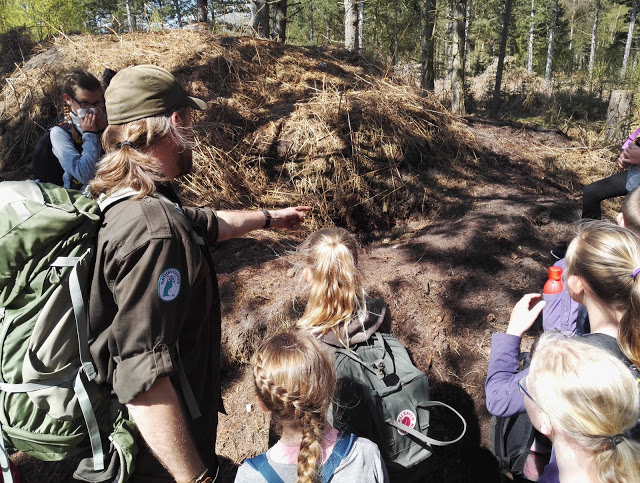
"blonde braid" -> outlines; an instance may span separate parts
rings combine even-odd
[[[324,416],[314,413],[305,413],[301,421],[303,435],[300,446],[300,451],[298,457],[298,478],[297,483],[316,483],[320,481],[320,469],[323,457],[322,448],[322,441],[326,424]]]

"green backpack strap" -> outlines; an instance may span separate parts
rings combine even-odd
[[[376,332],[377,341],[380,346],[381,352],[380,357],[373,362],[367,363],[360,358],[352,351],[348,349],[337,349],[336,352],[343,354],[361,365],[366,369],[376,374],[379,379],[383,379],[386,375],[384,362],[385,348],[384,340],[380,332]]]

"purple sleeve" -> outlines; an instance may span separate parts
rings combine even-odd
[[[519,359],[521,338],[510,334],[498,333],[492,335],[492,344],[485,387],[486,405],[489,412],[493,415],[500,417],[507,417],[525,411],[523,394],[519,390],[517,383],[527,375],[530,370],[519,371]]]
[[[550,461],[545,467],[542,474],[538,479],[538,483],[559,483],[559,470],[556,459],[555,452],[552,448]]]
[[[636,138],[640,133],[640,127],[638,127],[628,138],[622,146],[621,149],[623,150],[627,148]]]
[[[544,331],[559,331],[571,335],[576,333],[576,323],[578,316],[578,312],[579,304],[572,299],[568,292],[566,283],[564,283],[562,292],[558,294],[543,294],[543,298],[547,303],[543,310],[543,327]],[[566,268],[566,259],[563,258],[553,265],[561,267],[564,271]]]

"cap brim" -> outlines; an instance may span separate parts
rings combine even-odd
[[[188,97],[189,100],[188,107],[199,110],[204,111],[208,109],[208,106],[206,102],[200,99],[192,97]]]

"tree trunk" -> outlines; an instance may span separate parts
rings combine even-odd
[[[534,18],[535,14],[535,0],[531,0],[530,19],[530,23],[528,45],[528,53],[527,68],[528,72],[533,72],[533,56],[534,46],[535,24]]]
[[[498,60],[494,90],[492,103],[491,114],[494,118],[496,116],[499,108],[501,84],[504,65],[504,56],[505,58],[507,40],[512,8],[513,0],[505,0],[503,8],[502,28],[500,42]]]
[[[308,8],[309,12],[309,42],[313,44],[314,40],[314,33],[313,12],[313,0],[309,0]]]
[[[273,32],[274,36],[278,41],[283,42],[286,40],[287,12],[287,0],[277,0],[273,5],[274,10],[273,13]]]
[[[269,35],[269,5],[266,0],[251,0],[250,4],[251,16],[251,26],[255,36],[262,38],[267,38]]]
[[[626,138],[629,131],[631,118],[632,106],[634,95],[633,91],[623,90],[614,90],[611,95],[610,101],[607,112],[605,137],[608,142],[616,143],[620,143]]]
[[[633,36],[633,32],[635,24],[638,0],[634,0],[632,10],[629,27],[627,39],[624,54],[620,76],[620,81],[624,83],[628,61],[632,40]]]
[[[421,85],[422,89],[432,91],[434,90],[434,41],[433,37],[435,18],[435,0],[425,0],[424,18],[423,16],[424,28],[422,33],[421,52]]]
[[[550,84],[552,72],[552,63],[555,34],[557,20],[558,4],[558,0],[555,0],[553,5],[551,21],[550,28],[549,38],[545,74],[545,81],[548,87]]]
[[[127,15],[127,19],[129,27],[130,32],[134,31],[134,25],[132,15],[131,13],[130,0],[125,0],[126,11]]]
[[[201,23],[208,23],[207,1],[208,0],[197,0],[197,21]]]
[[[589,62],[588,70],[589,76],[589,80],[592,80],[595,61],[595,54],[597,42],[597,31],[599,18],[600,4],[600,0],[596,0],[593,26],[592,27],[591,44]]]
[[[394,0],[394,13],[393,36],[393,47],[392,64],[397,67],[398,61],[398,16],[399,0]]]
[[[468,43],[471,24],[471,18],[472,0],[467,0],[465,19],[465,23],[464,46],[464,54],[465,60],[468,50]]]
[[[345,32],[345,49],[351,51],[357,50],[357,37],[358,29],[357,25],[358,21],[357,6],[355,0],[344,0],[345,14],[344,18]]]
[[[450,16],[449,39],[450,47],[449,51],[450,59],[450,83],[452,111],[458,115],[465,115],[464,92],[463,44],[464,35],[465,15],[465,9],[464,0],[450,0]]]
[[[179,0],[174,0],[173,3],[176,16],[177,23],[179,28],[182,27],[182,13],[181,8],[179,2]]]
[[[364,31],[364,14],[365,8],[363,0],[360,0],[358,4],[358,23],[357,27],[358,31],[357,38],[357,48],[359,52],[363,49]]]

